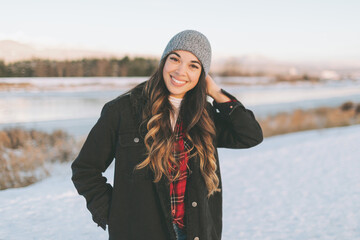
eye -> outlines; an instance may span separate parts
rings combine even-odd
[[[178,60],[178,58],[174,57],[170,57],[170,60],[177,62]]]
[[[189,65],[192,67],[190,68],[196,69],[200,68],[196,65],[194,64]]]

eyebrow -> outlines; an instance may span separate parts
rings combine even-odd
[[[193,63],[196,63],[200,65],[201,66],[200,62],[199,62],[195,60],[190,61]],[[171,52],[171,54],[175,54],[176,55],[180,58],[182,57],[177,53],[175,52]]]

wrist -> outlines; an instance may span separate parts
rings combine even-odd
[[[210,97],[214,98],[218,95],[221,94],[221,88],[217,86],[212,88],[211,88],[209,92]]]
[[[218,89],[214,89],[210,95],[217,103],[221,103],[231,101],[231,99],[224,94],[222,92],[220,86]]]

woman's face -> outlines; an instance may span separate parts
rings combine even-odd
[[[202,68],[200,62],[195,55],[190,52],[181,50],[177,50],[168,55],[163,70],[163,76],[165,84],[170,93],[171,96],[179,98],[183,98],[186,93],[187,92],[195,87],[199,80],[201,73]]]

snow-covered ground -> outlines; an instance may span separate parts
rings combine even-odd
[[[304,132],[268,138],[260,145],[254,148],[245,150],[236,150],[220,149],[221,168],[223,180],[224,206],[224,219],[223,239],[228,240],[331,240],[360,240],[360,125],[355,126]],[[85,200],[78,195],[71,181],[70,164],[55,166],[53,176],[33,185],[23,188],[0,191],[0,240],[44,239],[61,240],[67,239],[88,240],[107,239],[107,233],[93,223],[85,205]],[[111,183],[113,170],[111,166],[105,174]]]

